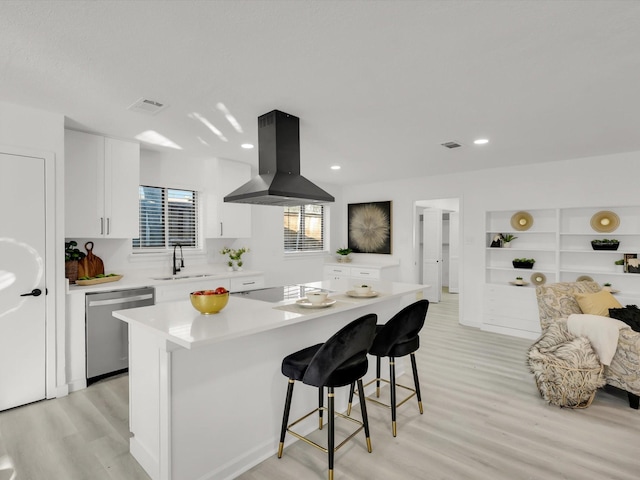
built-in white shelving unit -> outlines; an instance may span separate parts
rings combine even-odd
[[[535,283],[531,278],[534,273],[543,273],[547,283],[562,281],[575,281],[582,276],[588,276],[600,284],[611,283],[618,299],[623,304],[640,304],[640,274],[626,273],[614,263],[626,253],[640,254],[640,206],[624,207],[596,207],[526,210],[533,218],[532,226],[526,231],[514,230],[510,220],[517,210],[489,211],[486,215],[485,303],[483,310],[483,329],[522,337],[533,338],[540,334],[537,305],[535,297]],[[604,233],[596,231],[591,227],[592,216],[604,210],[614,212],[620,218],[620,225],[612,232]],[[592,249],[591,240],[604,238],[620,240],[620,246],[617,251],[597,251]],[[490,246],[494,237],[501,233],[517,236],[509,248],[498,248]],[[515,258],[534,258],[536,262],[531,270],[514,268],[511,261]],[[529,283],[525,286],[515,286],[511,284],[519,276]]]

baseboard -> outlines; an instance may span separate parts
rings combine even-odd
[[[160,474],[159,460],[152,455],[147,448],[137,440],[135,436],[130,439],[130,453],[150,477],[153,480],[159,480]]]
[[[67,384],[68,389],[68,393],[69,393],[87,388],[87,384],[86,379],[78,379],[73,381],[72,381]]]

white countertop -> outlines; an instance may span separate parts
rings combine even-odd
[[[390,299],[420,292],[429,287],[424,285],[397,283],[381,283],[376,286],[378,297],[368,298],[353,298],[344,294],[351,286],[343,281],[323,281],[303,284],[307,286],[323,288],[332,291],[328,298],[337,299],[335,304],[327,308],[313,309],[302,309],[296,306],[293,300],[275,303],[253,300],[232,295],[226,307],[219,314],[203,315],[194,309],[188,298],[183,301],[172,302],[146,307],[115,311],[113,316],[129,323],[134,323],[167,340],[188,349],[199,347],[261,332],[357,308],[367,304],[372,305]]]
[[[88,286],[70,285],[67,282],[67,294],[79,293],[83,294],[87,293],[135,288],[149,286],[174,285],[178,285],[182,283],[196,282],[205,280],[226,279],[246,277],[258,275],[263,275],[263,272],[250,270],[236,271],[218,270],[196,270],[190,271],[186,270],[175,275],[175,279],[164,280],[159,278],[174,277],[170,274],[166,274],[145,272],[130,272],[124,273],[123,278],[118,281],[97,284]]]

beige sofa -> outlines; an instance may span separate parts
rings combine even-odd
[[[605,367],[605,376],[607,384],[624,390],[628,392],[630,407],[638,409],[640,404],[640,332],[625,328],[620,330],[618,347],[610,365]],[[601,287],[597,282],[563,282],[537,286],[536,293],[539,310],[541,328],[544,332],[551,323],[560,323],[566,330],[566,320],[569,315],[582,312],[573,294],[580,293],[594,293],[600,291]]]

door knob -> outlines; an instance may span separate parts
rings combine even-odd
[[[42,293],[42,291],[41,290],[36,288],[37,289],[33,289],[31,292],[19,295],[22,297],[27,296],[34,296],[36,297],[41,295]]]

